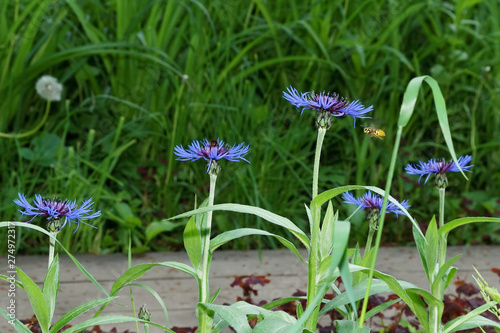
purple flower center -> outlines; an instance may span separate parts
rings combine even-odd
[[[48,216],[58,215],[58,216],[62,215],[63,216],[67,215],[70,211],[68,207],[68,200],[63,200],[59,198],[54,198],[51,200],[43,198],[42,202],[45,206],[46,207],[42,207],[39,208],[40,213],[41,213]]]

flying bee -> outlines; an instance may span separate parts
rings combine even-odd
[[[211,140],[209,144],[211,148],[212,147],[217,147],[218,145],[218,141],[216,140]]]
[[[377,138],[383,140],[383,136],[384,138],[386,134],[385,133],[383,130],[370,127],[365,127],[364,129],[364,133]]]

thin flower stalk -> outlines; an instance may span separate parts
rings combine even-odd
[[[204,237],[203,241],[202,272],[200,286],[200,303],[208,303],[210,296],[209,284],[210,264],[210,240],[213,211],[207,211],[207,217],[206,232],[203,233]],[[200,327],[200,332],[210,333],[212,326],[212,319],[204,312],[202,311],[199,325]],[[211,207],[214,203],[217,175],[210,174],[210,186],[208,206],[206,207]]]
[[[245,159],[245,155],[249,152],[250,146],[243,143],[236,145],[230,146],[220,139],[209,141],[205,139],[201,141],[194,140],[186,149],[179,145],[174,148],[174,153],[178,156],[177,160],[186,161],[195,161],[202,159],[207,161],[206,171],[210,177],[210,186],[208,207],[213,206],[214,202],[217,176],[221,169],[219,161],[223,159],[233,162],[238,162],[241,160],[251,163]],[[206,225],[202,227],[202,272],[199,278],[199,303],[208,303],[210,298],[209,282],[210,266],[210,240],[213,211],[208,211]],[[213,319],[208,314],[203,311],[198,311],[199,333],[207,333],[211,332]]]
[[[318,133],[313,170],[312,200],[318,195],[318,187],[320,156],[324,138],[327,130],[331,128],[334,117],[342,117],[349,116],[353,117],[355,126],[356,118],[371,118],[365,114],[373,110],[373,106],[364,107],[358,100],[351,102],[335,93],[331,94],[326,92],[322,92],[318,94],[314,92],[299,93],[296,89],[290,86],[283,93],[283,98],[296,107],[302,114],[305,109],[316,110],[316,125],[318,129]],[[311,246],[309,254],[308,267],[308,281],[307,304],[312,304],[318,293],[317,287],[317,271],[319,262],[320,228],[321,211],[319,206],[312,214],[311,239]],[[314,310],[306,323],[306,328],[312,331],[316,331],[319,309],[319,304]]]
[[[389,168],[385,189],[385,195],[382,203],[382,207],[380,212],[379,223],[379,229],[376,236],[375,245],[373,250],[374,252],[370,265],[370,269],[362,307],[361,312],[359,319],[359,329],[362,329],[366,314],[374,272],[375,271],[376,259],[378,255],[378,251],[380,246],[382,231],[384,226],[384,222],[390,190],[392,185],[392,178],[394,174],[398,151],[402,134],[403,127],[399,126],[397,131]]]
[[[457,163],[453,161],[446,162],[444,159],[431,159],[425,163],[421,161],[415,165],[409,163],[405,168],[406,173],[420,176],[418,182],[420,183],[422,176],[427,176],[425,180],[424,185],[428,181],[431,175],[434,175],[434,185],[439,193],[439,228],[444,227],[444,216],[445,192],[448,185],[447,172],[460,172],[461,170],[471,172],[470,168],[474,165],[468,165],[473,160],[469,154],[458,158]],[[429,316],[429,329],[434,332],[441,332],[441,316],[437,305],[430,305]],[[438,263],[428,263],[437,265],[437,272],[445,265],[446,261],[447,240],[446,235],[441,234],[438,240]],[[436,282],[432,277],[429,282],[433,296],[440,300],[444,298],[444,288],[442,279]],[[432,288],[435,282],[436,286]]]
[[[0,137],[11,139],[18,139],[28,137],[38,132],[40,129],[46,122],[48,118],[50,109],[51,101],[47,99],[45,110],[45,112],[41,121],[32,129],[26,132],[22,133],[1,133],[0,131]]]
[[[311,305],[316,295],[317,289],[316,278],[319,261],[320,231],[320,223],[321,213],[320,208],[318,208],[313,212],[311,234],[311,246],[308,263],[308,280],[307,303]],[[318,194],[319,169],[321,152],[324,139],[327,130],[326,128],[318,127],[318,132],[315,156],[313,170],[312,199],[314,199]],[[319,310],[319,305],[313,312],[305,327],[316,327]]]

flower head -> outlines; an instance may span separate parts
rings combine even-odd
[[[409,162],[405,168],[405,172],[409,174],[416,175],[420,175],[418,182],[420,183],[422,176],[427,175],[426,179],[424,183],[425,185],[432,174],[436,175],[435,186],[444,185],[445,188],[447,184],[446,172],[459,172],[460,170],[456,163],[454,161],[446,162],[444,159],[440,160],[434,159],[430,159],[427,163],[420,161],[417,165],[413,165]],[[473,172],[469,170],[473,165],[466,165],[472,161],[472,156],[468,155],[458,157],[458,163],[461,169],[468,172]]]
[[[56,226],[56,228],[60,230],[65,226],[67,222],[78,224],[75,233],[78,229],[80,221],[81,222],[95,228],[97,228],[82,221],[98,217],[102,214],[100,211],[90,214],[93,208],[92,197],[86,201],[79,207],[76,204],[76,200],[72,202],[67,199],[63,201],[62,199],[46,199],[41,197],[41,195],[35,195],[34,206],[28,203],[24,194],[19,193],[19,199],[14,200],[15,203],[24,209],[24,211],[19,210],[22,215],[34,216],[29,222],[31,222],[36,216],[46,216],[49,221],[49,226],[53,227],[55,221],[61,221],[64,217],[64,221],[61,226]]]
[[[140,308],[138,315],[138,318],[147,321],[151,321],[151,314],[146,305],[147,304],[143,304]]]
[[[382,209],[383,197],[380,196],[371,192],[366,192],[362,197],[356,198],[349,192],[345,192],[342,196],[345,203],[354,204],[361,207],[361,209],[366,209],[370,211],[370,212],[375,211],[379,214]],[[385,212],[393,213],[397,215],[405,213],[397,207],[394,203],[390,202],[389,201]],[[408,204],[408,200],[404,200],[404,201],[400,203],[405,209],[412,207]]]
[[[35,87],[37,92],[40,96],[46,100],[51,101],[61,101],[61,94],[64,87],[59,83],[57,79],[51,76],[45,75],[40,77],[36,83]]]
[[[209,141],[205,139],[200,142],[195,140],[189,145],[187,149],[183,148],[182,145],[176,146],[174,149],[175,154],[178,156],[177,160],[186,161],[195,161],[202,158],[208,162],[207,168],[206,172],[216,174],[221,170],[218,162],[221,159],[225,159],[234,162],[238,162],[241,160],[251,163],[243,157],[250,151],[250,146],[243,143],[236,145],[235,143],[232,147],[228,145],[220,139]]]
[[[322,116],[324,121],[325,114],[329,116],[331,123],[331,117],[339,117],[350,116],[354,118],[354,126],[356,118],[372,118],[364,115],[373,110],[373,106],[365,107],[357,100],[350,102],[344,98],[335,93],[332,94],[324,92],[318,94],[311,92],[300,93],[294,88],[291,86],[287,88],[287,92],[283,91],[283,97],[298,109],[302,107],[301,115],[306,108],[318,111],[318,116]],[[318,125],[321,126],[321,124],[317,121]]]

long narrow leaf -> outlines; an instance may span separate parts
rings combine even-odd
[[[409,82],[404,95],[399,118],[398,123],[398,127],[405,127],[409,121],[413,113],[420,89],[423,82],[426,82],[430,87],[432,91],[436,112],[443,136],[447,145],[453,160],[456,164],[465,178],[468,179],[461,168],[460,168],[453,145],[448,119],[445,100],[437,81],[431,77],[426,75],[414,78]]]
[[[147,321],[132,317],[128,316],[120,315],[110,315],[106,316],[102,316],[95,318],[90,319],[64,330],[65,333],[75,333],[97,325],[111,324],[115,324],[129,322],[136,322],[148,324],[157,327],[170,333],[174,333],[176,332],[162,325],[158,324],[154,322]]]
[[[40,325],[40,327],[43,333],[49,332],[50,321],[49,323],[50,314],[48,306],[43,294],[39,287],[33,281],[33,280],[18,267],[16,267],[17,274],[20,280],[23,284],[28,297],[32,308],[37,319]]]
[[[288,219],[279,215],[273,213],[264,209],[252,206],[237,204],[219,204],[208,207],[201,208],[184,213],[168,219],[168,220],[192,216],[210,211],[216,211],[220,210],[251,214],[260,217],[269,222],[285,228],[297,237],[304,245],[309,250],[309,241],[305,233]]]
[[[454,332],[460,330],[475,328],[479,326],[481,321],[483,326],[484,325],[496,327],[500,328],[500,324],[494,322],[490,320],[485,321],[486,318],[482,317],[476,318],[482,313],[488,310],[492,306],[489,304],[485,304],[480,306],[463,316],[461,316],[447,323],[443,328],[443,333]]]
[[[42,292],[44,296],[48,306],[49,314],[49,324],[51,324],[53,317],[58,294],[60,274],[59,269],[59,257],[60,256],[56,255],[53,260],[45,278],[43,284]]]
[[[227,231],[217,236],[211,240],[210,245],[210,250],[212,253],[215,249],[228,242],[235,239],[251,235],[262,235],[275,237],[277,239],[286,247],[292,251],[299,259],[302,263],[306,264],[305,263],[297,249],[293,244],[281,236],[262,230],[258,229],[248,228],[239,228],[239,229]]]
[[[109,302],[117,297],[107,297],[102,299],[93,300],[78,306],[66,312],[50,329],[50,333],[56,333],[66,325],[76,318],[82,314],[95,307],[104,303]]]
[[[500,218],[490,217],[466,217],[462,218],[456,219],[446,223],[446,224],[439,229],[440,234],[444,236],[446,236],[449,232],[458,227],[464,225],[472,223],[485,222],[500,222]]]
[[[104,295],[109,296],[108,292],[100,285],[97,281],[80,263],[59,241],[59,240],[46,230],[36,225],[28,223],[22,222],[0,222],[0,228],[9,226],[13,224],[16,226],[30,229],[34,229],[45,234],[50,237],[55,239],[55,240],[67,254],[84,275],[97,287],[99,288]]]
[[[11,318],[9,313],[5,310],[2,308],[0,308],[0,314],[2,314],[8,322],[12,322],[13,324],[12,326],[15,328],[18,333],[32,333],[30,329],[29,329],[22,323],[16,318]]]

